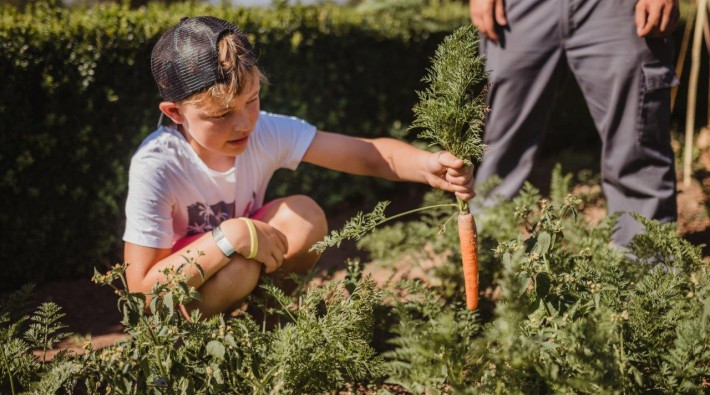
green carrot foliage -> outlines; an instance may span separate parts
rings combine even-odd
[[[681,238],[672,226],[639,218],[647,233],[635,237],[627,253],[610,244],[616,215],[591,226],[582,214],[589,203],[584,194],[569,193],[569,175],[555,174],[554,198],[545,198],[529,184],[517,198],[501,202],[487,213],[480,235],[482,268],[480,309],[472,314],[461,305],[460,278],[455,231],[436,238],[432,221],[439,222],[449,214],[443,209],[407,223],[382,226],[358,243],[378,259],[377,267],[397,269],[405,260],[410,267],[431,268],[420,273],[424,278],[396,280],[377,287],[367,274],[369,266],[350,265],[344,279],[317,286],[299,280],[299,291],[289,296],[267,280],[249,301],[250,309],[237,315],[187,320],[173,306],[198,296],[184,281],[179,270],[168,272],[168,281],[155,287],[148,296],[117,288],[128,340],[97,351],[87,345],[83,357],[63,354],[43,364],[32,352],[61,331],[57,308],[44,305],[35,314],[20,314],[4,302],[0,308],[0,393],[120,393],[124,394],[307,393],[385,389],[416,394],[641,393],[678,394],[706,394],[710,377],[710,267],[698,249]],[[124,266],[120,265],[94,279],[111,287],[122,280]],[[434,205],[447,197],[435,192],[426,198]],[[12,298],[17,307],[25,304],[17,297]],[[29,325],[34,325],[34,335],[27,337]],[[186,266],[200,259],[186,257]]]
[[[468,26],[457,29],[452,35],[445,38],[443,42],[437,49],[427,74],[423,79],[428,85],[424,91],[418,92],[419,101],[413,108],[415,119],[411,126],[412,129],[421,129],[419,137],[429,140],[431,145],[437,145],[464,160],[470,165],[472,159],[476,162],[481,160],[484,150],[484,146],[481,138],[485,115],[487,110],[485,99],[486,86],[485,82],[487,75],[484,68],[484,60],[476,55],[478,42],[477,36],[472,26]]]

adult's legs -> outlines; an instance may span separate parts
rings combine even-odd
[[[634,11],[636,0],[558,0],[571,10],[566,25],[564,44],[570,68],[579,84],[602,140],[601,168],[603,189],[608,201],[609,212],[637,212],[647,217],[665,221],[676,220],[675,179],[673,157],[670,142],[670,88],[677,83],[672,64],[672,45],[670,40],[638,38],[635,32]],[[613,240],[617,245],[626,245],[634,235],[642,231],[642,226],[627,214],[620,218]]]
[[[273,201],[269,205],[257,219],[271,225],[285,234],[288,242],[288,249],[284,257],[284,261],[277,275],[292,273],[305,273],[316,263],[319,257],[316,253],[308,251],[313,244],[323,238],[327,232],[327,224],[324,212],[312,198],[301,195],[295,195]],[[253,260],[249,260],[236,253],[232,260],[198,288],[203,301],[195,301],[185,307],[189,311],[198,307],[204,316],[210,316],[227,310],[252,292],[258,283],[263,265]]]
[[[489,112],[483,141],[488,148],[477,171],[476,180],[478,185],[496,174],[503,182],[496,187],[484,199],[484,205],[493,204],[496,196],[510,198],[518,193],[531,172],[540,139],[546,126],[551,110],[551,104],[558,90],[565,72],[562,48],[560,23],[562,11],[558,0],[535,1],[521,0],[507,0],[505,4],[508,27],[500,32],[501,40],[498,44],[482,39],[481,52],[486,58],[486,67],[490,72],[489,81],[491,85],[488,96]]]

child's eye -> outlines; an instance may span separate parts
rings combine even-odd
[[[224,113],[224,114],[212,116],[210,118],[215,120],[219,120],[223,119],[229,115],[229,113]]]

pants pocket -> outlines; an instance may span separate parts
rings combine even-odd
[[[670,88],[678,85],[679,81],[675,74],[672,65],[659,62],[654,62],[641,65],[643,74],[640,99],[640,106],[638,119],[639,139],[643,142],[657,142],[666,140],[669,136],[670,126]]]

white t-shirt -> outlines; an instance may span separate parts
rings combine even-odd
[[[207,167],[181,133],[174,126],[161,126],[144,140],[132,158],[130,167],[128,195],[126,205],[126,228],[122,240],[143,246],[157,248],[170,248],[174,242],[186,236],[207,232],[226,219],[252,214],[262,206],[267,185],[274,172],[280,168],[296,169],[316,133],[315,126],[297,118],[261,112],[257,123],[244,152],[236,157],[234,167],[225,172],[218,172]]]

